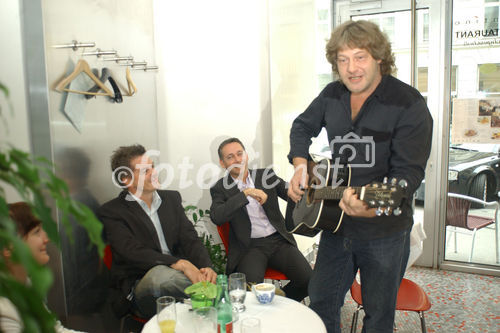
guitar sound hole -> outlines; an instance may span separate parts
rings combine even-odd
[[[306,202],[308,206],[312,205],[314,202],[314,189],[310,187],[307,191],[306,198]]]

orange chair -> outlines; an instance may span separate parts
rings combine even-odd
[[[229,235],[229,231],[230,225],[228,222],[221,225],[217,225],[217,229],[220,237],[223,243],[226,253],[228,253]],[[281,289],[282,286],[282,280],[288,280],[288,279],[285,274],[277,270],[268,267],[266,270],[264,278],[265,279],[277,280],[280,286]]]
[[[123,332],[125,321],[126,318],[129,317],[133,320],[142,324],[144,324],[149,320],[138,316],[131,313],[129,313],[122,317],[120,323],[120,332]],[[105,246],[103,260],[104,263],[108,269],[109,270],[111,270],[112,262],[112,254],[111,247],[109,244]]]
[[[398,293],[397,298],[396,310],[411,311],[418,312],[420,318],[422,333],[426,333],[426,329],[424,311],[430,310],[431,304],[427,295],[421,287],[415,283],[403,277]],[[350,290],[351,296],[358,305],[353,317],[351,329],[351,333],[357,332],[357,323],[359,312],[363,307],[362,303],[361,286],[355,278]]]

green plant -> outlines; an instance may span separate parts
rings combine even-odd
[[[193,205],[189,205],[184,208],[186,213],[186,214],[193,224],[198,233],[199,236],[202,241],[208,252],[213,265],[214,271],[218,274],[224,274],[227,260],[226,254],[222,244],[218,243],[216,244],[211,234],[208,233],[204,225],[200,224],[200,220],[201,221],[207,222],[207,218],[209,220],[210,210],[203,210]]]
[[[48,268],[41,266],[35,262],[28,247],[17,235],[17,228],[9,216],[4,186],[9,185],[18,193],[21,199],[29,204],[34,214],[43,222],[43,226],[52,242],[59,246],[59,239],[57,225],[52,216],[52,211],[46,201],[47,197],[57,208],[69,237],[71,237],[71,225],[69,221],[70,215],[87,230],[91,242],[96,245],[102,257],[104,244],[101,238],[102,225],[88,207],[71,199],[66,183],[54,175],[50,162],[42,158],[34,158],[27,153],[12,147],[4,148],[2,143],[0,150],[0,249],[9,248],[12,254],[11,261],[23,264],[32,284],[27,285],[19,282],[9,273],[5,257],[0,254],[0,295],[9,299],[16,307],[24,324],[24,332],[54,332],[55,317],[47,308],[44,303],[48,291],[52,283],[52,274]],[[0,89],[8,99],[9,94],[7,88],[0,83]]]

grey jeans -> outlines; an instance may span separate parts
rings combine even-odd
[[[178,298],[187,298],[184,292],[184,289],[192,284],[190,280],[181,272],[164,265],[159,265],[150,269],[136,285],[133,294],[133,306],[135,311],[143,317],[150,318],[156,314],[156,299],[161,296],[172,296]]]

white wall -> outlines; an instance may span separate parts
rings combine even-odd
[[[269,91],[269,76],[267,12],[267,1],[220,0],[214,1],[193,0],[187,1],[166,1],[156,0],[154,4],[156,49],[158,62],[161,67],[158,83],[159,136],[160,140],[161,161],[173,166],[174,179],[170,188],[180,189],[185,203],[195,204],[202,208],[209,208],[211,201],[208,186],[222,175],[216,151],[220,142],[231,135],[241,139],[246,146],[250,159],[250,166],[259,167],[270,165],[272,160],[271,141],[271,111]],[[182,184],[178,166],[184,162],[192,163],[192,167],[186,177],[194,183],[189,186]],[[208,163],[214,164],[201,174],[200,169]],[[200,188],[201,183],[205,183],[205,189]]]
[[[2,51],[0,66],[0,82],[9,88],[11,107],[8,102],[0,92],[0,106],[3,119],[0,119],[0,148],[7,148],[6,143],[12,144],[15,147],[27,151],[31,149],[28,127],[28,112],[26,104],[26,97],[22,48],[21,23],[19,1],[0,1],[0,43]],[[9,202],[20,200],[19,196],[7,186],[6,191],[6,197]]]
[[[317,37],[316,26],[316,5],[314,0],[278,0],[272,2],[270,9],[270,40],[272,103],[273,135],[273,158],[276,168],[284,179],[288,181],[293,176],[293,168],[287,158],[290,148],[289,140],[290,128],[295,117],[302,113],[319,92],[317,81],[317,60],[316,41]],[[310,247],[316,238],[295,235],[300,250],[304,251]]]

